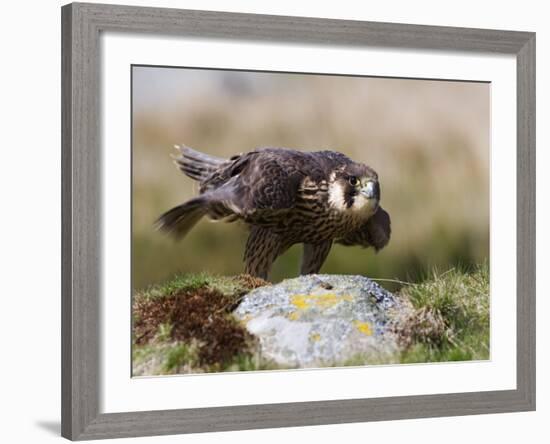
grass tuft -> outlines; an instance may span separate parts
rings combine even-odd
[[[489,358],[490,326],[489,267],[486,262],[471,270],[451,269],[444,273],[433,272],[432,278],[421,283],[406,285],[400,292],[403,301],[412,306],[412,310],[401,320],[397,329],[405,349],[402,358],[403,362],[449,361],[466,360],[480,360]]]
[[[164,373],[179,373],[186,367],[193,367],[197,365],[198,361],[196,347],[183,343],[177,343],[167,351],[163,364]]]

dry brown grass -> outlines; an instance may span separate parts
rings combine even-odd
[[[243,295],[255,288],[270,284],[265,281],[246,275],[241,275],[231,278],[201,275],[176,276],[162,285],[154,286],[135,295],[132,303],[133,325],[133,367],[135,375],[219,371],[234,365],[239,365],[239,360],[248,360],[253,359],[257,349],[257,340],[231,314],[238,304]]]

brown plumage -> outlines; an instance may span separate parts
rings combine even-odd
[[[390,241],[390,215],[379,206],[380,188],[377,172],[366,165],[354,162],[343,154],[332,151],[306,152],[280,148],[264,148],[222,159],[199,152],[184,146],[177,146],[180,155],[175,158],[175,163],[186,175],[199,182],[200,192],[198,196],[164,213],[157,221],[158,228],[182,238],[204,215],[214,220],[243,221],[251,228],[245,251],[245,271],[252,275],[266,278],[275,259],[293,244],[304,243],[301,274],[318,273],[334,242],[380,249]]]

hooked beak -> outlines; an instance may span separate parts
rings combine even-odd
[[[378,185],[376,182],[370,180],[361,188],[360,193],[368,199],[371,199],[378,198],[379,194],[379,190]]]

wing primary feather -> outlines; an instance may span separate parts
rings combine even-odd
[[[183,145],[175,145],[175,147],[179,152],[180,156],[172,156],[175,164],[181,171],[189,177],[200,182],[204,181],[226,161],[220,158],[199,152]]]
[[[178,238],[184,237],[191,229],[208,211],[207,203],[203,197],[198,197],[184,203],[169,210],[160,216],[155,223],[156,228],[171,234],[175,237]]]
[[[214,156],[200,152],[184,145],[178,145],[177,148],[181,155],[183,157],[191,161],[198,162],[198,163],[207,164],[211,166],[216,167],[220,165],[226,161],[225,159]]]

